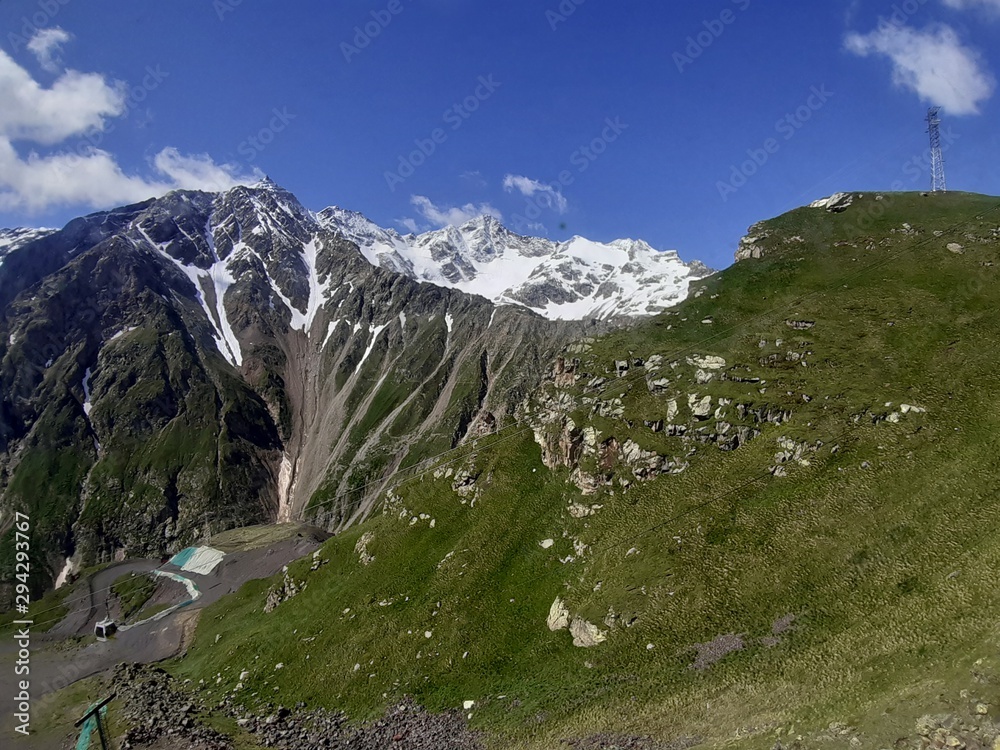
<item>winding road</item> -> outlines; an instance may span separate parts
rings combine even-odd
[[[123,662],[148,664],[175,657],[184,651],[194,631],[199,611],[251,580],[268,577],[281,571],[283,566],[312,552],[321,543],[314,535],[300,534],[266,547],[229,553],[209,575],[188,572],[156,560],[133,560],[113,565],[94,574],[87,583],[87,595],[73,604],[70,612],[47,633],[32,633],[30,672],[32,709],[36,717],[44,712],[46,697],[84,678],[104,672]],[[155,570],[172,573],[193,583],[201,596],[159,618],[138,623],[118,633],[113,639],[77,645],[76,640],[93,634],[96,622],[107,616],[106,593],[116,579],[127,573],[147,573]],[[14,725],[12,713],[6,707],[13,705],[20,677],[15,675],[14,664],[17,658],[17,645],[11,637],[0,640],[0,704],[6,708],[0,716],[0,736],[10,736]],[[176,604],[190,598],[189,593],[178,588]]]

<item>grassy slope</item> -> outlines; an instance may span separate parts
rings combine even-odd
[[[776,734],[818,732],[833,720],[853,723],[879,747],[910,731],[914,716],[942,708],[979,673],[978,697],[1000,701],[996,668],[1000,521],[998,446],[1000,401],[988,386],[1000,363],[997,339],[999,211],[977,218],[1000,200],[951,193],[930,198],[908,195],[866,196],[840,216],[804,208],[769,222],[768,254],[708,279],[702,295],[640,328],[601,339],[584,358],[583,370],[603,376],[615,359],[662,353],[683,380],[687,353],[716,354],[768,384],[714,382],[681,390],[791,409],[792,419],[731,454],[700,446],[685,473],[583,499],[604,507],[590,518],[571,518],[566,505],[582,499],[563,471],[548,472],[529,433],[514,431],[481,442],[463,465],[481,473],[476,506],[463,505],[446,478],[427,477],[401,486],[387,513],[330,541],[323,550],[330,562],[311,574],[305,561],[291,568],[309,587],[270,615],[261,614],[268,582],[253,583],[206,611],[193,648],[176,669],[195,680],[221,672],[226,689],[248,668],[244,699],[312,702],[343,708],[360,719],[405,693],[438,710],[475,698],[474,723],[493,732],[502,746],[553,747],[557,738],[603,729],[705,737],[710,745],[772,746]],[[624,395],[624,420],[592,420],[603,432],[675,455],[691,447],[641,427],[666,414],[665,397],[649,395],[639,372],[610,385],[605,397]],[[549,633],[544,618],[557,594],[586,619],[599,624],[611,608],[634,626],[616,626],[598,649],[575,649],[565,631]],[[747,646],[703,672],[691,669],[694,645],[728,633],[744,634]],[[791,465],[785,478],[769,476],[782,435],[823,444],[805,466]],[[806,362],[763,366],[759,358],[788,350],[811,352]],[[776,647],[762,644],[777,617],[797,617]],[[928,412],[878,422],[902,403],[922,405]],[[364,533],[375,562],[362,566],[354,547]],[[562,564],[575,539],[591,547],[580,559]],[[792,331],[785,319],[817,321],[812,330]],[[947,251],[949,241],[966,246],[962,255]],[[557,541],[548,551],[538,545],[546,537]]]
[[[121,575],[111,586],[112,593],[118,598],[121,607],[122,619],[126,621],[130,620],[131,616],[142,608],[154,594],[156,587],[156,581],[152,575],[134,574]]]

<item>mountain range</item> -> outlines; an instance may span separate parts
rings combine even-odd
[[[1000,406],[991,382],[1000,361],[995,313],[1000,297],[1000,199],[981,195],[865,192],[756,223],[736,249],[736,264],[696,284],[687,299],[659,316],[562,345],[502,433],[459,446],[412,481],[405,475],[382,495],[378,513],[338,534],[282,575],[243,590],[204,611],[192,648],[172,669],[208,705],[239,705],[238,715],[269,720],[276,697],[303,724],[315,709],[343,710],[354,720],[388,721],[405,701],[466,719],[490,747],[544,750],[560,747],[655,750],[687,748],[995,748],[1000,737],[998,635],[1000,544],[999,464]]]
[[[334,529],[364,518],[390,476],[434,454],[505,426],[564,342],[670,306],[687,294],[689,283],[710,271],[630,239],[603,245],[579,238],[563,243],[513,234],[490,216],[417,236],[380,228],[359,214],[332,207],[315,215],[284,189],[267,181],[217,194],[178,191],[157,199],[75,219],[61,230],[3,230],[0,234],[0,487],[3,508],[25,507],[35,514],[43,565],[36,566],[37,585],[43,587],[61,570],[114,557],[161,554],[217,530],[252,522],[305,518]]]
[[[173,681],[177,695],[130,703],[122,671],[63,691],[40,707],[38,748],[68,743],[60,734],[99,697],[123,689],[108,717],[123,732],[179,723],[178,745],[192,746],[208,725],[230,738],[232,747],[317,747],[364,723],[387,746],[676,750],[684,748],[994,748],[1000,740],[1000,662],[996,621],[1000,606],[1000,465],[996,460],[1000,410],[991,381],[1000,363],[994,314],[1000,301],[1000,198],[962,193],[843,193],[751,226],[728,269],[692,283],[687,298],[654,317],[579,321],[549,319],[526,307],[420,280],[419,238],[393,237],[384,268],[330,221],[348,222],[337,208],[319,219],[274,185],[217,194],[183,193],[78,219],[6,253],[0,268],[0,476],[6,524],[15,508],[31,518],[32,584],[40,591],[60,569],[70,581],[29,608],[36,628],[91,617],[81,606],[103,579],[132,584],[135,561],[202,539],[225,554],[223,571],[296,537],[311,550],[278,573],[131,631],[113,645],[64,639],[33,653],[33,665],[83,663],[102,653],[158,662],[150,676]],[[507,244],[491,221],[454,230],[469,238],[447,257],[472,258],[449,283],[483,282],[472,248]],[[167,662],[159,650],[122,651],[144,635],[179,639]],[[4,585],[14,581],[14,538],[5,530],[0,546]],[[124,562],[69,577],[75,564]],[[168,723],[163,706],[189,706]],[[14,611],[0,617],[13,637]]]
[[[421,234],[401,235],[394,230],[381,228],[358,213],[332,206],[317,215],[319,222],[356,243],[371,264],[420,280],[486,297],[497,304],[520,304],[551,319],[576,320],[652,315],[665,310],[686,296],[689,283],[713,272],[700,262],[683,263],[674,251],[658,252],[641,240],[624,239],[605,244],[578,237],[562,242],[518,235],[489,215],[480,216],[459,227],[450,227]]]

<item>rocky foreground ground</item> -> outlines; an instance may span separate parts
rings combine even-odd
[[[301,704],[293,708],[276,706],[266,715],[249,714],[225,702],[218,709],[228,715],[261,746],[295,750],[337,749],[368,750],[391,748],[419,750],[484,750],[479,736],[468,728],[459,712],[432,714],[409,701],[390,708],[382,719],[360,725],[349,725],[344,714],[319,709],[308,711]],[[233,750],[233,741],[205,724],[207,709],[186,693],[174,678],[159,668],[128,665],[122,665],[115,671],[114,680],[121,703],[120,720],[126,729],[121,746],[122,750],[185,748],[196,750]],[[172,746],[163,741],[177,740]]]
[[[262,746],[294,750],[385,750],[485,750],[481,736],[469,729],[460,711],[432,714],[409,700],[390,708],[381,719],[359,725],[350,725],[345,714],[321,709],[307,711],[302,703],[292,708],[276,706],[268,714],[250,714],[225,700],[213,710],[227,716]],[[212,728],[206,720],[213,709],[202,704],[168,673],[156,667],[122,664],[114,671],[113,679],[119,700],[118,723],[124,731],[120,744],[121,750],[235,750],[233,739]],[[687,738],[666,745],[648,737],[600,734],[581,739],[564,740],[561,746],[574,750],[686,750],[699,744],[699,739]]]
[[[202,704],[173,677],[158,667],[122,664],[112,674],[118,697],[114,723],[122,733],[118,745],[123,750],[235,750],[234,739],[213,728],[209,717],[227,717],[260,746],[296,750],[486,750],[482,735],[470,729],[460,711],[432,714],[408,700],[389,709],[381,719],[359,725],[350,724],[344,714],[320,709],[308,711],[302,703],[292,708],[273,706],[268,713],[251,714],[225,700],[213,708]],[[993,706],[979,702],[965,690],[960,698],[969,708],[964,713],[921,716],[908,736],[899,738],[894,747],[909,750],[1000,750],[1000,724],[991,717]],[[701,739],[687,736],[665,744],[648,737],[599,733],[583,738],[562,740],[561,747],[570,750],[687,750],[701,745]],[[856,749],[870,746],[856,729],[837,722],[818,735],[778,740],[773,750],[802,750],[832,747]]]

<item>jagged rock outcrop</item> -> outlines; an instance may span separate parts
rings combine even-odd
[[[852,205],[854,201],[854,195],[850,193],[845,193],[841,192],[824,199],[817,200],[810,204],[810,208],[819,209],[823,209],[832,213],[839,213],[844,211]]]
[[[607,634],[595,625],[581,618],[576,617],[572,619],[569,627],[573,640],[573,645],[580,648],[594,648],[607,640]]]
[[[569,627],[571,617],[568,608],[558,596],[554,601],[550,608],[546,623],[549,630],[554,631],[565,629]]]
[[[282,580],[280,584],[271,587],[268,591],[265,597],[265,602],[263,610],[266,613],[270,613],[282,603],[296,596],[305,589],[307,582],[300,582],[291,577],[287,565],[282,570]]]
[[[742,375],[752,368],[738,363],[730,365],[722,356],[696,353],[669,363],[661,353],[606,363],[602,371],[619,379],[611,381],[597,374],[603,368],[588,355],[589,346],[574,351],[583,356],[570,359],[564,353],[557,358],[538,391],[521,408],[518,416],[532,428],[544,465],[553,470],[568,469],[568,479],[585,497],[613,487],[627,491],[632,484],[686,471],[698,446],[712,446],[723,452],[735,451],[763,434],[765,428],[787,422],[793,412],[786,407],[713,396],[711,386],[714,382],[761,383],[761,378]],[[659,401],[656,418],[637,420],[626,414],[625,393],[616,390],[633,388],[625,379],[635,380],[640,374],[649,393]],[[759,365],[770,366],[793,361],[800,365],[813,351],[792,350],[760,358]],[[812,321],[794,321],[796,330],[810,329]],[[636,421],[647,431],[635,436]],[[657,438],[649,446],[641,435]],[[663,445],[661,438],[674,439],[669,445]],[[600,417],[600,429],[590,420]],[[809,342],[801,342],[800,347],[812,346]]]
[[[749,227],[747,235],[740,240],[735,256],[737,262],[750,259],[757,259],[763,257],[766,251],[763,242],[770,237],[770,234],[762,222]]]

